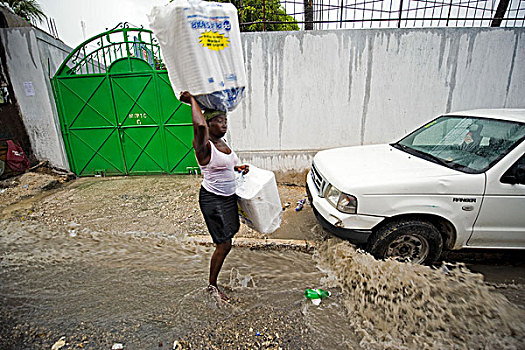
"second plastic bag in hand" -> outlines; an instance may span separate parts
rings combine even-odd
[[[196,0],[175,0],[166,5],[154,7],[149,17],[151,27],[159,42],[166,65],[171,83],[176,94],[182,91],[188,91],[195,97],[201,108],[208,110],[213,109],[227,112],[233,110],[243,98],[246,84],[246,76],[236,7],[230,3],[220,3]]]
[[[258,168],[250,164],[249,171],[246,175],[239,175],[237,182],[237,186],[236,193],[238,197],[239,213],[242,221],[255,230],[261,233],[268,234],[273,232],[280,227],[282,216],[282,208],[274,173],[270,171]]]

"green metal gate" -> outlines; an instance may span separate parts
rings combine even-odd
[[[198,169],[192,145],[193,132],[190,108],[176,99],[160,56],[160,49],[151,31],[139,28],[130,28],[125,24],[100,34],[82,43],[66,58],[52,80],[53,87],[65,145],[72,171],[80,177],[99,174],[122,175],[187,173]]]

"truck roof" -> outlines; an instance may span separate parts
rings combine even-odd
[[[466,116],[484,118],[500,119],[504,120],[521,122],[525,122],[525,109],[505,109],[480,109],[470,110],[455,112],[444,114],[446,116]]]

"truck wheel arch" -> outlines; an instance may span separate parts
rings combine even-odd
[[[427,214],[414,214],[405,214],[389,217],[382,221],[371,230],[375,233],[381,228],[390,223],[394,221],[403,220],[409,220],[416,219],[430,222],[437,228],[441,235],[443,240],[443,250],[452,250],[456,242],[457,231],[454,225],[448,220],[442,217],[437,215]]]

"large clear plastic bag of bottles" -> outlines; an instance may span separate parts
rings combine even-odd
[[[202,109],[208,110],[212,109],[226,112],[233,111],[243,98],[246,85],[246,76],[236,7],[230,3],[220,3],[197,0],[175,0],[164,6],[154,6],[149,17],[150,25],[159,42],[172,86],[177,95],[184,91],[188,91],[195,96]]]

